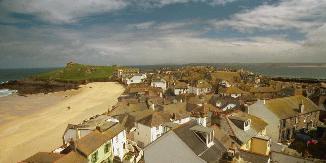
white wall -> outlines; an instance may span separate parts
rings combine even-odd
[[[212,89],[206,88],[200,88],[189,86],[189,93],[192,93],[198,95],[209,93],[211,90]]]
[[[188,88],[186,89],[174,89],[174,94],[177,95],[184,94],[188,93]]]
[[[164,133],[164,127],[160,125],[161,126],[155,127],[151,127],[144,125],[140,123],[137,123],[136,126],[136,130],[134,136],[134,138],[137,143],[140,142],[145,146],[149,144],[154,141]]]
[[[263,103],[262,101],[258,101],[254,104],[249,106],[248,111],[248,113],[255,116],[260,118],[269,124],[267,125],[266,130],[266,134],[271,138],[273,142],[278,142],[279,136],[279,121],[278,117],[267,108],[266,107]]]
[[[63,140],[65,144],[69,143],[70,140],[73,139],[71,140],[76,140],[77,138],[77,133],[76,129],[69,129],[64,133],[63,138]],[[78,131],[80,135],[80,138],[90,133],[92,131],[90,130],[81,130],[79,129]]]
[[[114,156],[117,156],[122,160],[125,153],[124,152],[124,145],[126,142],[126,131],[124,130],[121,132],[116,136],[112,139],[113,151]]]
[[[159,82],[151,82],[151,86],[154,87],[162,88],[165,92],[166,88],[166,82],[161,81]]]

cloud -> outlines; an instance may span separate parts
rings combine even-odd
[[[214,5],[222,5],[236,1],[237,0],[82,0],[78,1],[74,0],[55,0],[51,1],[47,0],[31,0],[27,1],[21,0],[2,0],[0,3],[0,17],[6,17],[6,20],[11,22],[24,21],[22,20],[18,20],[8,16],[13,13],[27,14],[39,18],[43,21],[58,24],[62,24],[77,23],[81,18],[97,14],[107,13],[111,13],[129,7],[154,8],[162,7],[167,5],[185,3],[193,2],[202,3],[206,3]]]
[[[275,30],[296,29],[305,32],[315,29],[321,26],[325,23],[326,19],[326,1],[314,0],[282,0],[278,3],[273,5],[267,4],[262,5],[252,10],[247,10],[243,12],[234,14],[230,19],[219,21],[214,21],[213,23],[216,27],[221,28],[229,27],[243,32],[257,30]]]
[[[18,0],[2,0],[0,5],[9,12],[13,12],[32,15],[40,17],[42,20],[54,23],[72,23],[78,21],[79,18],[93,14],[116,11],[125,7],[129,4],[123,0],[84,0],[80,1],[70,0],[53,0],[55,1],[35,0],[24,1]]]

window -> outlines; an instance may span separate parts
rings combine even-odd
[[[109,149],[111,145],[112,144],[108,143],[106,145],[105,143],[104,149],[104,153],[108,153],[109,151]]]
[[[91,158],[91,162],[94,163],[97,161],[98,157],[98,152],[96,150],[96,152],[92,154]]]

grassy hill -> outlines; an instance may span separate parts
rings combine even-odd
[[[49,80],[53,81],[72,82],[93,81],[102,81],[109,80],[109,79],[112,75],[115,69],[114,67],[110,66],[96,66],[86,65],[74,63],[69,63],[65,66],[67,67],[62,68],[49,72],[39,74],[32,77],[30,78],[37,80]]]

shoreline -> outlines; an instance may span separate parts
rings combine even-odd
[[[0,150],[0,162],[15,162],[20,161],[39,151],[50,151],[62,145],[62,134],[69,123],[80,123],[84,120],[89,118],[92,116],[106,112],[108,108],[116,104],[118,96],[120,96],[124,90],[123,86],[117,83],[111,82],[98,82],[94,83],[89,83],[85,85],[81,85],[81,88],[76,90],[70,90],[53,93],[45,94],[27,95],[27,97],[13,96],[9,96],[5,97],[9,102],[11,98],[15,97],[15,100],[36,98],[36,104],[48,103],[47,97],[48,98],[58,95],[59,97],[55,99],[53,105],[36,108],[33,113],[25,112],[28,114],[19,116],[19,114],[15,116],[7,123],[0,123],[0,146],[2,147]],[[23,101],[21,102],[17,101],[16,108],[20,114],[24,109]],[[37,97],[44,101],[38,101]],[[15,105],[16,101],[10,101]],[[46,98],[42,99],[41,96],[45,96]],[[72,109],[68,109],[69,106]]]

